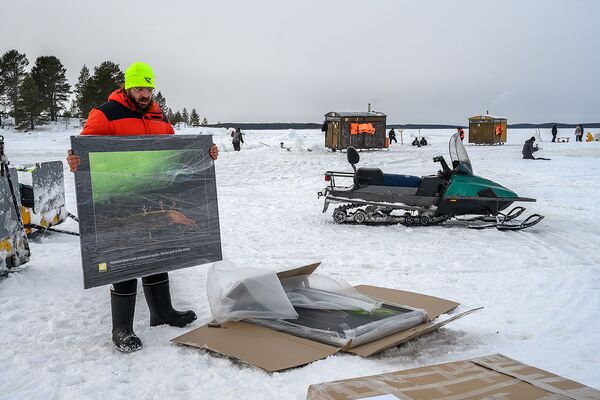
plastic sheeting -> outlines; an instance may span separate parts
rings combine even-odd
[[[84,280],[84,287],[89,288],[221,260],[221,248],[214,163],[209,154],[213,137],[209,135],[145,135],[141,136],[71,136],[72,149],[82,160],[75,175]]]
[[[356,346],[420,324],[428,320],[425,311],[406,306],[384,304],[360,293],[347,283],[318,274],[298,276],[280,280],[273,271],[253,268],[239,268],[229,261],[213,264],[208,273],[207,292],[213,318],[220,323],[228,321],[245,320],[252,323],[299,336],[342,347],[347,345]]]
[[[12,185],[12,191],[6,174],[0,176],[0,275],[6,274],[10,268],[16,267],[29,261],[30,255],[28,240],[24,230],[19,222],[20,214],[18,214],[12,197],[14,193],[18,206],[20,206],[20,197],[18,187],[18,177],[17,172],[14,168],[10,168],[9,172]]]
[[[381,307],[381,303],[356,291],[351,285],[342,280],[335,280],[329,277],[318,274],[310,274],[312,275],[293,277],[282,280],[281,283],[289,299],[294,307],[317,309],[342,310],[359,310],[372,311],[377,308]]]
[[[300,317],[295,320],[273,319],[260,319],[256,318],[250,319],[252,323],[301,337],[308,338],[324,343],[342,347],[348,346],[353,347],[405,330],[425,322],[427,318],[426,312],[420,309],[416,309],[406,306],[402,307],[386,304],[370,312],[356,310],[323,310],[300,308],[295,308]]]
[[[269,270],[250,268],[239,268],[229,261],[215,263],[209,268],[207,279],[207,291],[209,303],[213,318],[220,323],[241,320],[247,318],[294,319],[298,316],[281,285],[275,272]]]

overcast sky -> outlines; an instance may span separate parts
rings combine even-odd
[[[467,117],[488,112],[507,116],[510,122],[600,122],[600,1],[512,0],[493,1],[311,0],[192,1],[68,0],[53,1],[1,0],[0,53],[14,48],[27,54],[31,65],[39,55],[56,55],[65,65],[70,83],[74,84],[84,63],[91,69],[106,59],[118,63],[123,70],[132,62],[143,61],[154,67],[157,89],[162,91],[172,109],[195,108],[211,122],[320,122],[327,111],[366,111],[368,103],[388,115],[388,123],[438,123],[467,124]]]

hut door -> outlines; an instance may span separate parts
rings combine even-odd
[[[340,123],[338,122],[334,122],[329,125],[329,126],[331,138],[331,148],[339,148],[340,136]]]

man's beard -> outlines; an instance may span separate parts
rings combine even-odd
[[[144,107],[140,106],[140,105],[132,96],[128,94],[128,97],[133,104],[136,108],[137,111],[142,114],[146,113],[150,108],[153,102],[153,100],[152,96],[149,96],[148,104]]]

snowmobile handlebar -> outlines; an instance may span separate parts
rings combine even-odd
[[[437,156],[433,158],[434,163],[435,162],[439,162],[441,164],[444,173],[451,173],[451,170],[445,160],[443,156]]]

